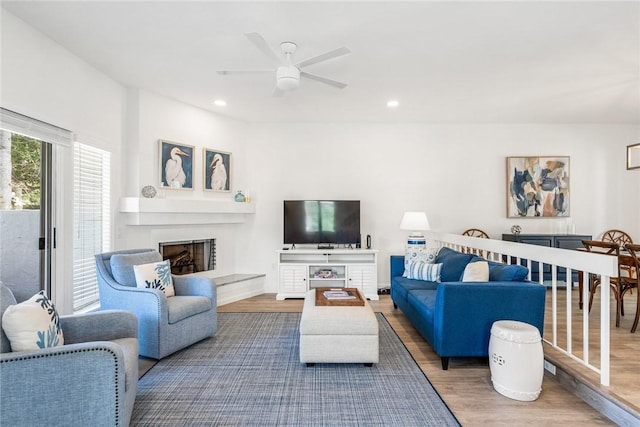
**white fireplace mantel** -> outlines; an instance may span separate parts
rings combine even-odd
[[[120,211],[124,216],[126,225],[166,225],[189,224],[221,224],[244,223],[247,215],[255,213],[255,203],[242,203],[229,200],[192,199],[152,198],[124,197],[120,199]]]

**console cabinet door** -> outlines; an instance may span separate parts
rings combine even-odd
[[[280,267],[279,293],[286,294],[300,294],[304,296],[307,290],[307,265],[288,265]]]
[[[348,281],[347,286],[357,288],[369,299],[377,299],[377,269],[375,265],[348,265]]]

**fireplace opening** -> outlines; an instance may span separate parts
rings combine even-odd
[[[211,270],[215,270],[216,266],[216,239],[200,239],[198,240],[193,240],[166,242],[159,242],[159,251],[164,260],[169,259],[172,274],[179,275]]]

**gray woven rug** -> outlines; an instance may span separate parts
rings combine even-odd
[[[138,426],[459,426],[458,422],[426,378],[384,317],[377,313],[380,329],[380,363],[370,367],[359,364],[317,364],[311,368],[299,362],[299,313],[219,313],[219,328],[214,338],[205,340],[160,361],[140,379],[131,425]]]

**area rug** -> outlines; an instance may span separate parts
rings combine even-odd
[[[160,361],[140,379],[131,425],[136,426],[432,426],[460,426],[458,422],[426,378],[382,314],[377,314],[380,334],[380,363],[367,367],[361,364],[320,364],[310,367],[300,363],[298,350],[300,313],[219,313],[219,327],[215,337],[205,340]]]

